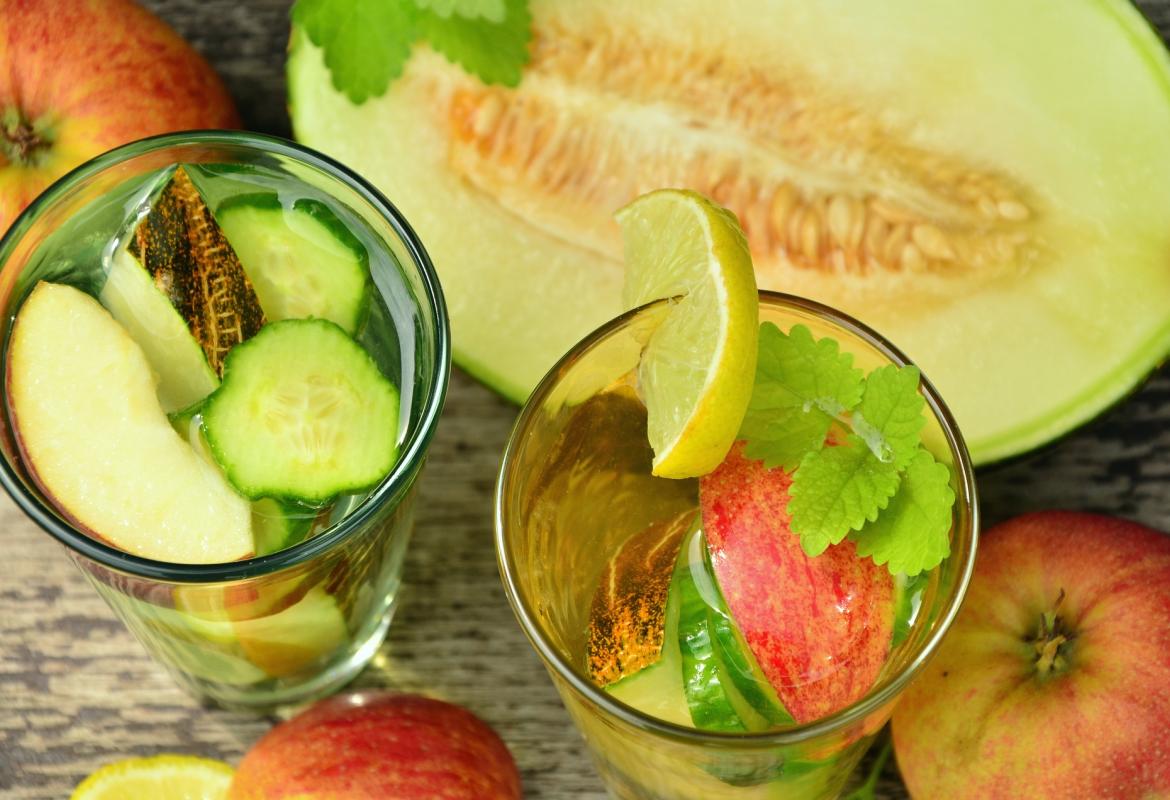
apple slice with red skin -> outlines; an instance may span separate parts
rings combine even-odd
[[[169,131],[239,127],[239,117],[223,84],[208,63],[169,26],[132,0],[0,0],[0,235],[8,228],[17,214],[51,182],[88,159],[121,144]]]
[[[11,334],[6,372],[8,409],[24,466],[50,502],[76,526],[131,554],[174,563],[219,563],[245,558],[253,552],[250,505],[235,492],[215,467],[205,461],[173,430],[156,397],[154,377],[141,349],[98,302],[74,287],[44,282],[37,284],[18,311]]]
[[[992,528],[981,535],[974,576],[960,613],[936,655],[904,695],[893,716],[894,741],[900,770],[914,797],[959,800],[1021,800],[1071,798],[1129,800],[1170,796],[1170,750],[1165,745],[1170,705],[1170,537],[1135,523],[1095,514],[1050,511],[1020,516]]]
[[[801,549],[799,537],[791,532],[787,509],[791,476],[782,469],[767,469],[763,463],[743,457],[743,442],[735,444],[722,465],[699,481],[703,525],[715,573],[732,617],[784,707],[799,724],[821,718],[858,700],[873,686],[890,651],[895,617],[895,585],[890,571],[858,556],[854,545],[847,540],[812,558]]]
[[[422,696],[378,691],[366,691],[336,696],[317,703],[304,712],[275,727],[252,747],[239,765],[228,794],[229,800],[269,800],[273,798],[325,799],[342,798],[392,798],[396,800],[520,800],[521,792],[519,772],[505,744],[487,724],[462,707]]]

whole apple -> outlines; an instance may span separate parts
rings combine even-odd
[[[1087,513],[1046,512],[1017,517],[983,534],[974,577],[960,614],[934,659],[907,692],[893,715],[894,742],[901,774],[914,798],[958,800],[1124,800],[1170,796],[1170,750],[1164,742],[1170,723],[1170,537],[1135,523]]]
[[[422,696],[378,691],[365,691],[336,696],[320,702],[270,731],[247,753],[236,772],[228,796],[230,800],[260,800],[330,798],[397,800],[520,800],[520,779],[515,763],[500,737],[485,723],[462,707]]]
[[[0,234],[7,230],[19,212],[55,179],[92,157],[114,147],[147,136],[186,129],[239,127],[239,117],[225,88],[208,63],[170,27],[131,0],[0,0]]]

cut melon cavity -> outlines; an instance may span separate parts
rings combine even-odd
[[[1137,11],[1121,0],[937,0],[842,5],[832,0],[738,3],[713,13],[708,2],[533,1],[533,57],[518,88],[487,87],[421,45],[385,96],[356,107],[333,88],[320,51],[295,31],[288,71],[293,122],[298,138],[354,167],[392,197],[419,232],[439,270],[451,312],[456,358],[467,369],[518,401],[581,335],[620,312],[621,248],[612,212],[648,189],[671,186],[695,189],[735,211],[748,234],[760,285],[824,301],[872,325],[915,359],[952,407],[977,462],[985,463],[1028,451],[1088,420],[1134,387],[1170,349],[1170,61]]]

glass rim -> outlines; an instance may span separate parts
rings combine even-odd
[[[978,543],[979,514],[973,464],[954,417],[926,375],[921,376],[922,395],[939,422],[946,442],[954,455],[959,492],[956,499],[968,509],[970,536],[965,560],[936,628],[904,667],[854,703],[817,720],[777,730],[757,732],[708,731],[661,720],[620,702],[582,675],[550,642],[518,589],[512,557],[507,545],[504,514],[505,498],[517,452],[541,403],[558,384],[566,367],[625,326],[646,309],[670,301],[658,300],[628,311],[593,330],[561,357],[533,390],[515,422],[504,451],[495,489],[494,534],[498,565],[507,598],[525,634],[545,664],[589,702],[632,727],[673,740],[710,747],[765,749],[802,743],[841,730],[860,721],[898,696],[932,657],[957,616],[972,577]],[[900,367],[913,363],[903,352],[867,324],[819,302],[787,293],[759,290],[761,305],[765,302],[793,307],[822,317],[868,343]]]
[[[323,533],[272,554],[230,562],[210,564],[173,563],[131,555],[82,532],[62,520],[40,497],[30,493],[8,458],[0,458],[0,483],[28,517],[67,548],[105,567],[142,578],[180,583],[206,584],[255,578],[307,562],[352,537],[382,506],[408,487],[434,434],[449,384],[451,347],[449,319],[438,275],[419,237],[395,205],[363,177],[331,157],[284,138],[248,131],[208,129],[166,133],[126,143],[92,158],[57,179],[23,210],[0,240],[0,271],[34,219],[79,183],[129,159],[170,147],[189,146],[243,146],[303,163],[346,185],[385,219],[405,247],[424,287],[420,306],[429,308],[435,322],[435,356],[430,375],[432,383],[418,423],[409,435],[391,472],[382,479],[354,511]]]

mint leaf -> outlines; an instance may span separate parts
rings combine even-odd
[[[840,352],[838,343],[830,338],[815,340],[805,325],[793,326],[787,336],[773,323],[763,323],[760,330],[756,385],[761,394],[774,402],[787,398],[799,405],[814,405],[831,416],[853,408],[862,399],[863,373],[852,366],[852,354]]]
[[[495,23],[500,23],[505,19],[506,9],[504,0],[414,0],[417,6],[423,9],[429,10],[442,17],[448,18],[454,14],[471,19],[482,18]]]
[[[493,21],[485,16],[470,18],[457,14],[445,17],[433,10],[419,9],[419,28],[422,35],[436,51],[487,83],[498,83],[513,87],[519,83],[523,67],[529,60],[528,46],[531,36],[531,19],[526,0],[503,0],[505,12],[501,21]]]
[[[950,552],[949,536],[952,520],[951,510],[956,497],[950,485],[950,471],[945,465],[938,463],[928,451],[919,448],[907,467],[897,492],[882,513],[853,536],[860,556],[872,556],[875,565],[887,564],[890,572],[914,575],[937,566]]]
[[[926,421],[923,415],[924,400],[919,392],[920,372],[915,366],[900,367],[889,365],[874,370],[867,376],[860,405],[853,415],[853,429],[882,460],[891,460],[899,470],[905,468],[915,456],[921,440],[921,430]]]
[[[764,461],[768,467],[781,466],[788,470],[795,469],[805,454],[821,447],[835,417],[842,412],[855,406],[862,399],[863,371],[852,367],[852,355],[840,353],[837,342],[831,339],[815,340],[807,327],[798,324],[786,335],[773,323],[764,323],[760,329],[756,378],[751,399],[739,435],[748,442],[745,453],[748,457]]]
[[[294,23],[303,29],[313,43],[324,51],[324,60],[331,73],[333,85],[356,104],[384,93],[392,80],[400,76],[417,35],[417,17],[420,12],[409,0],[383,0],[376,2],[345,0],[297,0],[291,12]]]
[[[858,436],[848,435],[845,445],[824,448],[807,454],[795,472],[790,490],[791,498],[787,508],[791,518],[791,530],[801,536],[802,549],[810,556],[820,555],[829,545],[840,543],[851,530],[860,529],[866,521],[873,521],[899,488],[899,472],[892,462],[879,460]]]
[[[822,447],[833,418],[816,408],[805,411],[799,406],[778,405],[773,407],[749,408],[739,433],[739,439],[746,439],[745,456],[755,460],[763,461],[768,468],[781,467],[787,471],[794,471],[806,454]]]

